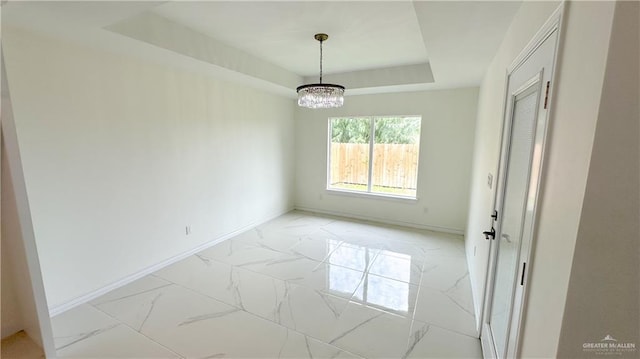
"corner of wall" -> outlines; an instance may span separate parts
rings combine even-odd
[[[557,355],[561,357],[593,357],[614,352],[623,356],[638,357],[637,349],[631,351],[585,350],[583,344],[588,343],[600,343],[605,336],[610,335],[617,340],[617,344],[630,343],[637,345],[640,334],[639,292],[640,288],[638,241],[640,234],[640,122],[639,100],[640,28],[637,14],[640,10],[638,2],[616,2],[598,116],[585,193],[575,247]]]
[[[570,2],[564,16],[562,33],[563,41],[556,70],[556,90],[553,96],[546,147],[544,171],[542,180],[534,245],[529,274],[529,284],[520,337],[520,356],[525,357],[555,357],[558,350],[572,263],[583,203],[600,102],[615,2],[580,2]]]

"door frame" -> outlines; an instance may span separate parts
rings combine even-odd
[[[537,210],[544,185],[542,181],[543,175],[546,171],[547,141],[549,134],[549,124],[554,116],[553,95],[557,89],[556,72],[561,56],[561,51],[564,40],[564,24],[563,20],[569,3],[562,0],[560,4],[521,52],[506,69],[504,86],[502,123],[501,128],[499,161],[496,176],[497,181],[493,189],[493,209],[500,210],[503,194],[498,191],[506,176],[508,148],[511,138],[510,134],[513,106],[512,95],[509,88],[509,82],[514,71],[520,68],[555,31],[557,35],[549,80],[551,84],[548,94],[549,107],[545,115],[541,140],[535,139],[535,143],[540,142],[542,146],[536,184],[536,192],[531,225],[528,231],[531,239],[528,247],[522,246],[518,263],[518,273],[523,276],[524,284],[521,288],[521,294],[514,293],[514,297],[520,296],[521,300],[513,303],[513,309],[510,321],[511,328],[507,340],[507,357],[518,357],[520,353],[520,336],[522,332],[522,324],[525,319],[524,314],[527,305],[528,281],[530,267],[521,273],[523,261],[532,264],[535,242],[537,225],[539,216]],[[485,282],[482,305],[480,313],[480,333],[483,353],[485,357],[496,358],[497,354],[493,343],[488,343],[486,339],[493,341],[492,333],[487,328],[486,322],[490,315],[493,298],[493,294],[498,245],[496,241],[491,240]],[[522,87],[527,87],[532,84],[528,83]],[[513,92],[520,92],[522,88]],[[540,72],[537,77],[542,77]],[[494,224],[492,219],[490,226]]]

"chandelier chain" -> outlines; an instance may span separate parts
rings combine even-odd
[[[319,83],[322,84],[323,70],[323,42],[324,41],[320,40],[320,79]]]

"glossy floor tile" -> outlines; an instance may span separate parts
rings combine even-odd
[[[60,357],[91,358],[414,358],[480,358],[482,354],[475,327],[473,304],[462,238],[454,235],[382,225],[293,211],[66,312],[52,319],[56,348]]]
[[[84,304],[52,319],[52,327],[54,334],[54,341],[59,357],[70,358],[180,358],[181,356],[146,336],[129,326],[122,323],[88,304]]]

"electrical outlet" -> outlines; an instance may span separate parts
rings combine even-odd
[[[190,235],[191,233],[191,226],[189,225],[188,224],[185,228],[185,233],[186,235]]]

